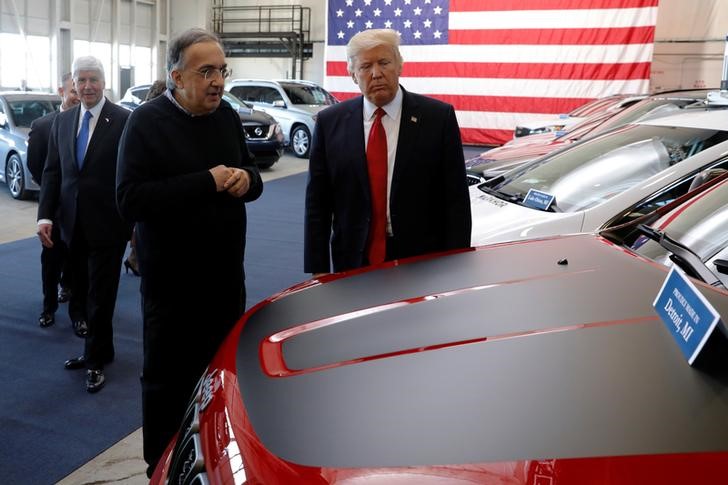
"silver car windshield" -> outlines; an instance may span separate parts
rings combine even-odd
[[[48,100],[29,99],[31,100],[8,100],[11,115],[14,125],[18,127],[30,128],[31,123],[36,119],[56,110],[60,103],[60,101],[55,102]]]
[[[516,200],[522,200],[531,188],[555,196],[554,202],[560,212],[576,212],[599,205],[650,177],[692,156],[709,147],[728,139],[727,131],[677,127],[641,125],[629,125],[607,135],[586,142],[508,173],[503,180],[490,189]]]
[[[724,183],[703,195],[694,199],[689,205],[683,206],[667,214],[652,225],[691,250],[705,262],[728,245],[728,206],[726,202],[728,198],[728,184]],[[658,243],[641,235],[632,246],[632,249],[641,255],[666,265],[670,265],[670,253]]]
[[[302,85],[296,84],[288,84],[280,83],[289,98],[293,104],[310,105],[330,105],[335,104],[337,100],[333,96],[323,89],[317,86]]]

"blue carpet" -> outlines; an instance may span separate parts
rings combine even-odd
[[[91,395],[85,391],[83,371],[66,371],[62,364],[68,358],[82,354],[83,341],[73,335],[64,303],[57,313],[55,325],[44,330],[38,326],[37,319],[41,306],[40,263],[40,245],[36,237],[0,245],[0,408],[0,483],[46,484],[58,481],[136,429],[141,425],[141,401],[139,379],[142,360],[142,330],[140,314],[139,279],[129,274],[122,274],[114,320],[116,360],[106,368],[107,385],[99,394]],[[306,173],[267,182],[261,199],[248,205],[248,234],[246,254],[247,308],[260,300],[307,278],[302,269],[303,207]]]

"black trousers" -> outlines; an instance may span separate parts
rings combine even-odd
[[[58,288],[59,282],[62,286],[70,288],[71,284],[71,277],[70,266],[66,269],[67,251],[67,247],[60,237],[60,231],[55,223],[52,228],[51,237],[53,244],[52,248],[42,246],[41,255],[41,269],[43,296],[43,311],[51,314],[55,313],[58,308]]]
[[[84,353],[87,369],[100,369],[114,358],[113,333],[112,321],[118,290],[122,261],[127,241],[121,241],[107,245],[89,245],[82,231],[77,229],[74,233],[69,249],[69,259],[74,277],[72,291],[81,307],[85,309],[89,332],[85,340]]]
[[[180,426],[193,391],[202,374],[224,339],[241,315],[244,307],[245,291],[233,284],[226,287],[209,288],[194,295],[142,295],[142,306],[144,329],[144,361],[141,379],[142,390],[143,438],[144,458],[148,465],[147,476],[151,475],[167,445]]]

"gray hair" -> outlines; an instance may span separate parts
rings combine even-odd
[[[215,42],[222,48],[222,44],[218,36],[201,28],[191,28],[181,33],[170,42],[167,55],[167,70],[166,85],[168,89],[173,90],[175,85],[171,75],[172,71],[184,68],[185,59],[184,58],[184,51],[190,46],[198,43],[207,42]]]
[[[395,60],[400,68],[404,62],[399,50],[400,42],[400,38],[396,31],[389,29],[370,29],[358,33],[349,40],[346,50],[347,60],[347,69],[350,74],[354,74],[354,66],[355,58],[363,51],[371,49],[382,45],[390,47],[395,55]]]
[[[105,79],[103,63],[99,59],[93,56],[83,56],[77,58],[73,61],[72,68],[72,74],[74,79],[78,78],[79,71],[94,71],[99,73],[101,78]]]

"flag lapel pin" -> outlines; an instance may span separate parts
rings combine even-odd
[[[411,119],[411,122],[416,123],[417,123],[418,120],[417,117],[413,116],[409,119]]]

